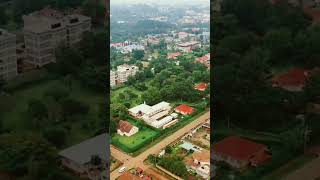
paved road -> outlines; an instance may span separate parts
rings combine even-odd
[[[189,132],[189,131],[203,123],[210,118],[210,111],[202,115],[198,118],[169,136],[164,139],[148,149],[144,152],[135,157],[131,157],[124,153],[116,149],[115,147],[111,146],[111,155],[117,159],[122,160],[123,160],[123,167],[124,165],[127,169],[127,170],[132,168],[139,167],[143,169],[147,169],[149,167],[142,162],[151,154],[156,154],[160,152],[160,150],[164,148],[181,137],[185,134]],[[112,172],[111,171],[110,180],[114,180],[121,175],[118,171],[122,166],[117,169]]]
[[[320,177],[320,158],[316,158],[299,169],[293,172],[284,178],[283,180],[315,180],[315,179]]]

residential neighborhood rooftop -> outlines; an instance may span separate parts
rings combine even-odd
[[[237,160],[249,160],[253,154],[263,149],[267,149],[267,146],[266,146],[262,144],[256,143],[252,141],[236,136],[232,136],[224,139],[220,141],[213,145],[213,153],[217,153],[229,156]]]
[[[106,133],[105,133],[82,142],[76,145],[70,147],[60,152],[59,153],[60,156],[67,158],[76,162],[80,164],[84,164],[90,161],[93,155],[97,155],[102,159],[106,160],[107,158],[107,151],[108,137]]]
[[[192,114],[194,112],[194,108],[191,107],[185,104],[184,104],[177,106],[175,109],[176,111],[181,113],[184,114]]]
[[[121,120],[120,120],[118,125],[118,129],[122,131],[123,132],[129,133],[133,126],[133,124],[132,126],[129,122]]]

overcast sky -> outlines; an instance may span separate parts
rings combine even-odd
[[[210,0],[110,0],[111,4],[130,4],[145,3],[149,3],[166,4],[202,4],[207,3],[209,6]]]

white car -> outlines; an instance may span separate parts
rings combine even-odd
[[[121,173],[125,172],[126,168],[127,167],[121,167],[118,172]]]

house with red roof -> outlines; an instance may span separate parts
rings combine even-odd
[[[193,110],[195,109],[187,105],[183,104],[181,105],[180,105],[175,108],[175,112],[179,113],[183,115],[189,115],[193,113],[194,113],[195,110]]]
[[[275,87],[279,87],[286,90],[291,91],[302,91],[306,83],[308,76],[308,71],[304,69],[298,68],[294,68],[285,73],[277,75],[272,78],[272,86]]]
[[[224,139],[220,141],[213,145],[213,152],[212,154],[213,160],[218,161],[223,161],[227,163],[231,166],[235,168],[241,169],[245,168],[249,166],[257,166],[271,159],[271,155],[268,153],[268,149],[266,145],[261,144],[239,137],[235,136],[231,136]]]
[[[207,68],[210,68],[210,53],[209,53],[205,55],[196,59],[196,62],[198,62],[205,65]]]
[[[182,55],[180,52],[176,52],[174,53],[168,53],[167,58],[170,59],[178,59],[176,58]]]
[[[120,120],[119,124],[118,125],[117,133],[122,136],[124,136],[124,135],[129,137],[130,136],[131,136],[135,134],[139,131],[139,128],[135,126],[134,126],[128,122],[126,121]]]
[[[199,91],[205,91],[207,89],[208,85],[207,83],[198,83],[200,84],[196,84],[194,88],[195,89]]]

